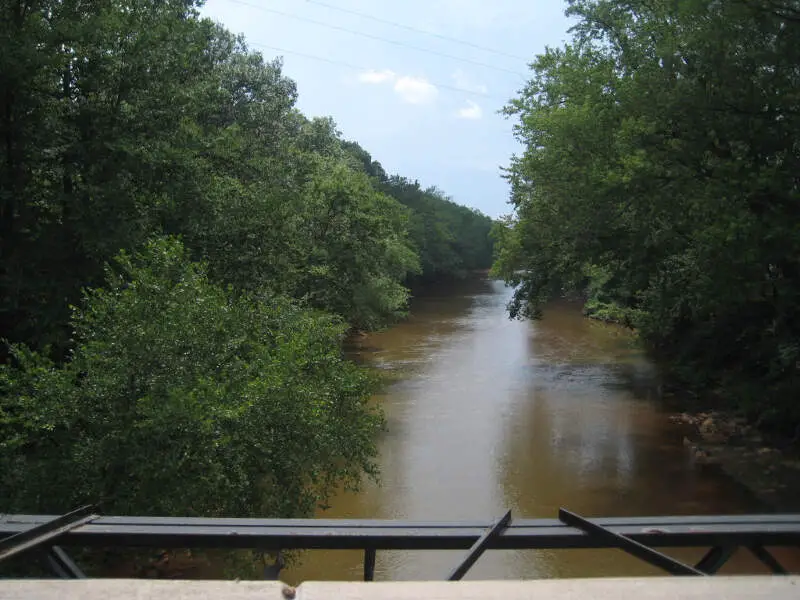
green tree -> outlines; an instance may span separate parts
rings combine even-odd
[[[2,429],[0,460],[0,496],[4,511],[60,512],[86,501],[102,501],[106,512],[125,514],[156,514],[309,516],[337,485],[356,486],[363,473],[375,474],[373,438],[382,420],[368,403],[369,380],[360,369],[341,358],[340,339],[346,329],[342,323],[279,298],[238,294],[210,282],[203,266],[189,261],[186,250],[176,240],[155,240],[134,256],[123,253],[107,271],[106,287],[87,292],[83,305],[73,313],[75,351],[62,367],[22,347],[15,348],[13,365],[0,366],[0,422]]]
[[[102,277],[102,264],[121,248],[130,248],[143,241],[158,224],[161,204],[168,191],[177,165],[172,141],[185,118],[188,85],[207,69],[208,58],[203,49],[213,34],[213,24],[196,19],[193,2],[180,0],[128,2],[98,0],[87,2],[46,0],[41,2],[3,2],[0,23],[0,88],[3,92],[0,126],[4,158],[0,172],[0,325],[4,336],[40,346],[50,342],[65,348],[68,304],[79,300],[81,287]]]
[[[152,234],[182,234],[194,258],[208,261],[213,278],[250,291],[265,289],[311,299],[313,306],[341,314],[359,328],[380,325],[402,313],[405,295],[401,284],[417,265],[405,240],[405,218],[400,207],[364,187],[331,119],[306,119],[294,106],[297,95],[294,83],[283,75],[280,61],[265,62],[260,55],[249,51],[244,41],[207,20],[199,19],[191,1],[71,2],[14,3],[3,8],[10,18],[2,20],[0,42],[5,109],[2,128],[4,160],[0,169],[0,225],[2,229],[0,288],[0,335],[41,348],[51,342],[62,354],[68,347],[68,305],[78,301],[82,287],[102,281],[102,265],[121,249],[134,249]],[[319,264],[319,254],[334,257],[341,248],[341,240],[318,237],[314,224],[326,218],[328,202],[319,192],[329,186],[332,172],[342,179],[338,197],[350,202],[346,219],[339,218],[336,231],[347,239],[349,251],[365,258],[350,265],[344,278],[315,279],[327,288],[310,290],[309,259],[317,268],[341,275],[342,264]]]
[[[457,204],[436,188],[422,189],[418,182],[397,175],[389,176],[379,162],[373,160],[370,154],[355,142],[343,142],[342,146],[352,166],[368,175],[376,188],[399,202],[409,209],[409,237],[419,256],[421,272],[408,279],[409,283],[447,278],[462,278],[472,271],[488,269],[492,262],[493,244],[489,236],[493,224],[490,218],[476,210]]]
[[[590,290],[592,306],[636,324],[645,343],[665,360],[678,380],[698,390],[713,391],[755,418],[791,431],[800,421],[800,410],[795,402],[798,352],[798,236],[797,229],[800,105],[796,82],[800,59],[800,32],[797,2],[682,0],[676,2],[573,0],[568,11],[578,19],[570,45],[548,51],[534,62],[532,80],[506,111],[519,119],[515,130],[526,151],[512,160],[509,174],[516,214],[499,234],[497,272],[519,285],[511,312],[535,315],[542,301],[556,292]]]
[[[429,276],[467,271],[486,252],[488,219],[425,191],[432,210],[417,211],[394,195],[381,166],[356,144],[344,141],[331,118],[308,119],[296,108],[297,90],[278,60],[268,61],[222,27],[198,16],[195,0],[44,0],[0,3],[0,335],[2,341],[0,495],[9,509],[59,511],[86,498],[103,500],[111,511],[208,514],[305,514],[337,484],[355,483],[362,472],[372,473],[372,436],[379,420],[364,403],[368,387],[364,375],[340,357],[340,340],[348,328],[378,328],[405,313],[409,282],[420,270],[420,248],[439,245],[442,259],[425,257]],[[182,240],[149,242],[174,235]]]
[[[492,225],[491,219],[478,211],[456,204],[437,188],[422,189],[418,183],[399,176],[392,176],[382,182],[380,188],[412,211],[409,226],[409,235],[419,253],[422,273],[419,278],[423,281],[431,281],[444,278],[463,278],[471,271],[490,268],[492,258],[492,245],[489,235]]]

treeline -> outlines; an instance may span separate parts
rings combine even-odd
[[[800,178],[800,4],[794,0],[634,0],[623,3],[607,0],[570,0],[568,12],[577,19],[572,42],[537,57],[530,82],[506,110],[518,118],[516,132],[526,151],[512,161],[509,174],[517,214],[495,232],[501,243],[496,271],[521,285],[510,308],[515,314],[535,316],[545,298],[566,291],[588,293],[587,312],[635,325],[644,341],[668,366],[674,382],[743,412],[764,425],[800,438]]]
[[[490,235],[493,224],[492,220],[478,211],[453,202],[445,193],[434,187],[422,189],[417,181],[395,175],[389,176],[378,161],[373,161],[371,155],[354,142],[344,142],[344,147],[371,179],[378,190],[391,197],[409,209],[407,228],[409,237],[419,258],[419,268],[405,281],[413,288],[415,284],[448,279],[460,279],[475,271],[489,269],[493,259],[493,243]]]
[[[103,501],[105,512],[306,516],[336,485],[355,486],[363,473],[374,473],[374,435],[381,423],[380,413],[368,405],[369,376],[341,358],[340,343],[347,330],[378,328],[405,314],[410,284],[419,279],[461,275],[491,263],[490,219],[403,178],[390,176],[356,143],[344,141],[330,118],[307,119],[295,106],[298,92],[277,61],[266,61],[240,38],[200,16],[189,0],[31,0],[1,3],[0,36],[0,337],[6,341],[0,372],[0,511],[62,512],[84,501]]]

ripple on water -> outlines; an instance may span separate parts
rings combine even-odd
[[[547,308],[538,323],[510,321],[503,311],[511,292],[500,283],[481,280],[439,294],[436,299],[415,298],[411,318],[386,331],[369,335],[368,345],[380,349],[366,356],[367,363],[396,372],[401,378],[384,389],[380,399],[388,420],[388,430],[379,440],[382,485],[366,485],[361,493],[338,495],[325,517],[401,518],[421,520],[489,519],[511,508],[515,517],[554,517],[560,505],[590,516],[714,513],[733,513],[753,510],[752,500],[724,476],[698,468],[655,398],[656,370],[634,346],[629,331],[587,320],[573,303],[557,303]],[[469,577],[478,578],[657,575],[656,571],[619,552],[567,551],[494,551],[483,556]],[[442,578],[464,554],[459,552],[378,552],[377,579]],[[320,552],[287,573],[287,580],[360,578],[362,554]],[[729,567],[735,572],[751,572],[758,567],[743,554]],[[681,554],[687,560],[694,558],[691,551]]]

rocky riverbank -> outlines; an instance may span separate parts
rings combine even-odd
[[[764,438],[762,434],[742,419],[720,412],[700,412],[675,414],[671,419],[676,425],[684,428],[684,445],[688,447],[699,464],[716,465],[728,475],[748,488],[766,507],[779,512],[800,512],[800,457],[795,450],[778,447]]]

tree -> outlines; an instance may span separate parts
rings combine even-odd
[[[375,474],[374,435],[382,419],[368,403],[369,379],[359,368],[341,358],[340,339],[346,329],[341,322],[279,298],[238,294],[210,282],[204,266],[189,261],[187,252],[177,240],[153,240],[137,255],[122,253],[107,271],[106,287],[87,292],[83,306],[73,312],[75,351],[61,367],[23,347],[15,348],[13,365],[0,366],[0,421],[3,429],[0,476],[0,493],[5,511],[62,512],[85,501],[102,501],[106,512],[122,514],[309,516],[337,485],[357,486],[362,473]]]
[[[133,250],[154,233],[182,235],[194,258],[206,261],[215,280],[252,291],[265,289],[293,296],[347,318],[354,327],[377,327],[401,315],[407,298],[402,284],[418,265],[406,236],[406,216],[401,207],[367,185],[330,118],[306,119],[295,107],[297,86],[283,74],[280,59],[269,62],[249,50],[243,40],[197,15],[190,1],[125,3],[108,0],[89,3],[56,2],[7,8],[13,18],[3,21],[3,68],[6,97],[3,150],[7,155],[0,173],[0,220],[3,228],[0,315],[0,335],[39,348],[52,343],[57,358],[68,350],[68,305],[78,301],[82,287],[102,281],[102,265],[122,249]],[[337,267],[329,262],[342,250],[340,239],[319,236],[324,220],[337,216],[336,232],[362,260],[352,262],[343,273],[342,254]],[[336,200],[322,197],[331,187],[331,172],[338,176]],[[329,214],[331,202],[348,209]],[[309,260],[318,275],[309,275]]]
[[[380,189],[410,209],[409,235],[419,253],[421,266],[420,280],[425,281],[450,278],[463,278],[471,271],[488,268],[491,264],[492,246],[489,236],[492,224],[491,219],[476,210],[455,204],[442,192],[436,188],[422,189],[418,182],[398,176],[393,176],[379,184]]]
[[[697,390],[714,391],[762,422],[792,429],[800,420],[795,401],[798,319],[797,218],[799,156],[795,145],[800,125],[796,79],[800,63],[800,29],[796,20],[796,3],[689,0],[674,2],[573,0],[569,12],[578,18],[572,43],[538,57],[528,87],[506,109],[520,119],[515,130],[526,151],[513,158],[509,172],[516,215],[502,232],[496,271],[519,285],[511,311],[535,315],[542,301],[556,292],[591,290],[590,307],[637,325],[644,342],[670,365],[675,378]]]
[[[442,199],[430,200],[437,210],[418,214],[383,188],[387,174],[359,145],[344,141],[331,118],[307,118],[296,108],[297,90],[278,60],[266,61],[240,38],[198,15],[194,0],[47,0],[0,4],[0,318],[0,408],[0,467],[0,508],[30,511],[63,510],[86,498],[103,500],[107,511],[155,513],[306,515],[336,484],[355,484],[362,473],[374,473],[372,437],[380,420],[365,403],[368,378],[339,355],[345,330],[378,328],[405,314],[409,283],[421,268],[411,228],[435,231],[455,260],[453,270],[464,271],[485,248],[479,236],[489,220]]]
[[[208,65],[203,49],[214,31],[210,23],[197,20],[193,1],[177,0],[131,3],[106,0],[84,2],[56,1],[3,3],[0,30],[0,87],[3,91],[3,107],[0,125],[4,158],[0,172],[0,330],[3,336],[37,345],[54,344],[63,350],[68,344],[65,331],[69,303],[78,301],[81,287],[102,277],[102,265],[121,248],[132,248],[150,235],[160,218],[159,212],[177,164],[171,143],[184,120],[189,85]]]

